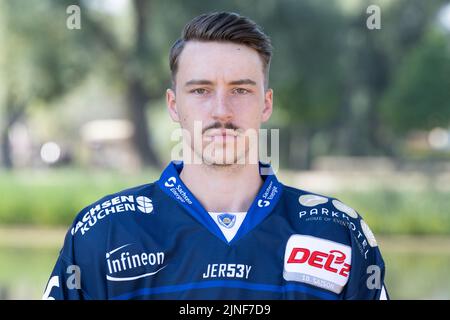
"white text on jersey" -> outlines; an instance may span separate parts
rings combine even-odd
[[[207,269],[205,273],[203,273],[203,278],[243,278],[248,279],[250,271],[252,267],[250,265],[240,264],[208,264]]]

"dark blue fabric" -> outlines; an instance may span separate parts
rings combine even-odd
[[[51,275],[45,298],[67,299],[301,299],[380,299],[384,276],[384,263],[377,245],[367,238],[368,230],[362,230],[362,218],[355,213],[349,215],[337,209],[332,198],[322,196],[322,203],[311,205],[300,200],[300,196],[316,194],[282,185],[273,174],[261,175],[264,182],[235,238],[229,244],[216,224],[179,177],[183,163],[170,163],[157,182],[136,187],[106,196],[80,211],[66,236],[62,250]],[[313,242],[299,243],[299,247],[310,248],[311,257],[292,256],[287,248],[290,238],[307,236]],[[303,269],[308,264],[310,269],[322,273],[320,281],[304,281],[304,276],[291,271],[291,278],[287,277],[286,266],[288,262]],[[340,261],[335,249],[341,245],[351,249],[351,268],[348,274],[341,270],[345,263]],[[339,277],[346,280],[346,285],[336,293],[318,282],[332,282],[340,271]],[[312,243],[324,243],[327,248],[321,251],[313,248]],[[80,270],[78,288],[74,270]],[[373,279],[378,270],[380,283]]]

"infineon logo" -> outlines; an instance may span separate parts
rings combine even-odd
[[[292,235],[289,239],[286,246],[284,261],[284,269],[283,276],[285,280],[307,283],[339,294],[347,283],[351,266],[351,247],[332,241],[311,236],[301,235]]]
[[[136,250],[132,244],[125,244],[106,253],[106,261],[108,272],[106,276],[107,280],[112,281],[131,281],[146,277],[153,276],[166,267],[168,265],[164,265],[165,253],[161,251],[153,252],[148,252],[145,250]]]
[[[99,221],[111,214],[136,212],[141,213],[153,213],[153,204],[150,198],[143,196],[136,197],[132,195],[126,195],[124,196],[117,196],[91,207],[90,209],[86,211],[81,220],[77,222],[75,226],[71,230],[72,236],[79,231],[83,235]]]

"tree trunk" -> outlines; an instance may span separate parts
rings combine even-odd
[[[128,112],[130,119],[134,125],[134,129],[133,142],[143,164],[147,166],[151,166],[162,167],[149,134],[149,127],[146,115],[146,105],[149,100],[149,95],[145,87],[143,79],[142,70],[132,68],[131,73],[126,77],[127,85]],[[134,48],[130,53],[127,64],[133,59],[142,60],[138,58],[149,57],[149,49],[145,39],[148,22],[148,9],[149,1],[141,0],[134,0],[135,22],[135,39]]]
[[[133,143],[144,165],[160,167],[161,164],[155,151],[149,135],[149,128],[145,110],[148,99],[147,95],[140,81],[132,79],[127,82],[127,92],[129,117],[134,126]]]
[[[3,167],[7,169],[13,169],[13,164],[11,156],[11,145],[9,139],[9,132],[13,125],[21,118],[24,113],[26,105],[25,103],[18,103],[15,101],[13,96],[9,95],[6,101],[6,120],[4,124],[4,127],[1,132],[1,141],[2,161]]]
[[[311,138],[312,136],[310,128],[299,128],[291,125],[289,128],[290,133],[289,138],[289,168],[295,169],[310,170],[312,165],[312,147]]]
[[[4,168],[7,169],[12,169],[13,163],[12,165],[11,152],[11,147],[8,134],[9,134],[9,127],[5,126],[2,131],[1,134],[2,163]]]

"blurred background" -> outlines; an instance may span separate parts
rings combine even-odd
[[[1,0],[0,8],[0,299],[39,299],[42,295],[68,227],[81,209],[104,195],[157,179],[162,168],[170,159],[172,130],[176,128],[165,111],[164,90],[171,85],[167,53],[186,22],[200,13],[223,10],[235,11],[254,19],[271,37],[275,47],[269,83],[274,90],[274,114],[265,128],[280,129],[280,177],[283,182],[299,188],[336,197],[357,210],[366,220],[377,237],[387,266],[386,283],[392,299],[450,299],[450,1],[397,0],[393,1],[357,0],[217,0],[213,1],[115,0]],[[371,4],[380,9],[379,28],[369,28],[368,18],[376,11],[366,12]],[[81,29],[73,28],[73,10],[66,11],[71,4],[79,7]]]

